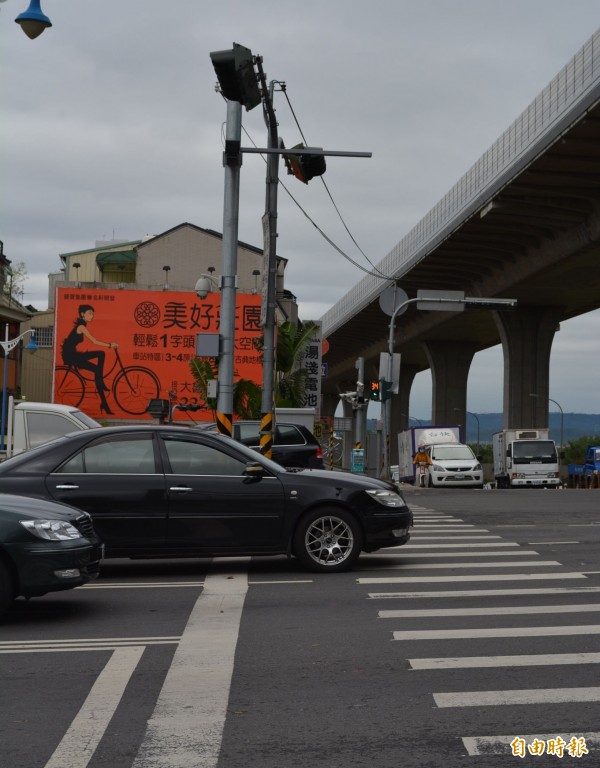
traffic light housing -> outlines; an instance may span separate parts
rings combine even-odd
[[[233,48],[229,50],[216,51],[209,53],[223,96],[230,101],[236,101],[244,105],[247,111],[260,104],[262,99],[254,67],[253,53],[246,47],[233,43]]]
[[[369,399],[373,401],[380,401],[380,385],[379,381],[371,381],[369,388]]]
[[[390,399],[392,395],[393,386],[393,382],[384,380],[383,379],[379,381],[380,387],[380,396],[382,403]]]
[[[305,184],[314,177],[323,175],[326,170],[325,156],[321,155],[303,154],[301,155],[293,154],[293,149],[312,149],[301,143],[291,148],[291,153],[283,155],[288,173],[293,175]],[[323,149],[314,147],[313,149]]]

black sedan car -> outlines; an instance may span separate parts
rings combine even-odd
[[[297,467],[319,469],[324,468],[322,449],[320,444],[309,429],[302,425],[277,421],[273,434],[272,459],[283,466],[289,468]],[[239,442],[260,452],[260,421],[244,420],[233,423],[233,438]],[[198,428],[217,432],[217,423],[209,423]]]
[[[48,592],[68,589],[79,586],[98,576],[101,546],[94,532],[92,521],[88,514],[51,501],[0,493],[0,616],[15,598],[21,596],[28,598],[42,595]]]
[[[413,516],[394,484],[347,473],[318,470],[290,471],[224,435],[182,427],[157,425],[109,427],[72,433],[0,463],[0,492],[33,495],[65,503],[90,513],[99,536],[106,546],[106,557],[170,557],[174,556],[295,555],[307,568],[318,571],[341,571],[352,567],[361,552],[407,543]]]

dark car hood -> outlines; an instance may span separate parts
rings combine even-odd
[[[51,519],[72,521],[83,515],[81,511],[73,509],[61,504],[46,500],[18,495],[0,493],[0,513],[5,519],[10,516],[19,519]]]
[[[353,488],[357,490],[378,489],[392,490],[402,496],[396,485],[393,483],[367,476],[354,474],[349,472],[337,471],[333,471],[322,469],[302,469],[298,470],[285,472],[280,475],[284,482],[292,482],[298,478],[307,478],[308,481],[313,482],[318,478],[323,480],[317,481],[330,486],[343,486],[347,488]]]

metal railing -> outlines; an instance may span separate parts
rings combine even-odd
[[[524,111],[469,170],[430,211],[377,265],[377,271],[392,278],[399,278],[420,261],[451,233],[463,221],[493,198],[496,193],[548,147],[600,99],[600,28]],[[323,335],[330,334],[374,300],[389,283],[377,275],[367,275],[329,310],[321,318]]]

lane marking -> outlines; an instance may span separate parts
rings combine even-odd
[[[600,625],[576,625],[574,626],[549,626],[497,628],[472,628],[450,629],[393,631],[393,639],[398,641],[405,640],[470,639],[513,637],[538,637],[588,635],[600,634]]]
[[[511,744],[514,740],[516,734],[510,735],[463,737],[462,740],[469,756],[488,755],[505,755],[515,757],[512,751]],[[571,732],[570,734],[553,732],[547,734],[517,735],[528,743],[532,743],[536,739],[547,742],[560,736],[567,744],[575,734]],[[577,736],[584,736],[587,749],[600,749],[600,732],[585,732],[577,731]]]
[[[144,646],[116,649],[93,685],[83,705],[44,768],[86,768],[94,753],[122,697],[126,687],[144,651]]]
[[[154,642],[179,642],[179,636],[147,636],[149,637],[93,638],[81,638],[71,639],[49,640],[0,641],[0,648],[13,646],[18,647],[34,647],[44,646],[46,647],[79,645],[92,646],[109,644],[112,647],[125,644],[134,645],[144,645]]]
[[[600,687],[584,687],[582,688],[557,688],[493,691],[477,691],[446,693],[434,693],[433,697],[438,708],[457,707],[500,706],[507,705],[562,703],[571,702],[600,702]]]
[[[205,582],[149,582],[145,583],[127,582],[113,582],[101,583],[95,582],[92,584],[87,584],[76,588],[80,590],[99,589],[121,589],[170,588],[179,587],[183,588],[192,587],[203,587]],[[298,584],[313,583],[314,580],[310,579],[299,580],[298,578],[291,580],[265,580],[248,582],[248,584],[254,585],[273,584]]]
[[[482,608],[464,608],[430,609],[383,610],[378,612],[379,618],[441,617],[466,616],[517,615],[548,614],[590,612],[600,612],[600,604],[569,604],[560,605],[509,606]]]
[[[420,592],[399,592],[369,593],[367,598],[374,599],[431,598],[464,597],[501,596],[532,595],[539,595],[546,594],[559,595],[589,593],[600,592],[600,587],[592,587],[568,588],[541,588],[470,590],[447,590]]]
[[[576,653],[572,654],[517,655],[509,656],[448,657],[408,659],[412,669],[417,670],[448,669],[461,669],[495,667],[519,667],[592,664],[600,663],[600,653]]]
[[[158,698],[154,712],[148,722],[147,731],[131,768],[215,768],[219,758],[242,612],[248,588],[247,573],[229,576],[225,573],[207,575],[204,590],[196,602],[182,636]]]
[[[586,574],[579,572],[563,573],[527,574],[529,573],[486,575],[487,574],[468,575],[432,576],[412,577],[408,576],[392,577],[365,577],[357,578],[357,583],[362,584],[435,583],[445,582],[496,581],[556,580],[569,579],[587,579]]]
[[[181,587],[181,588],[194,587],[202,587],[205,582],[148,582],[144,583],[128,582],[94,582],[76,588],[79,590],[104,589],[145,589]]]

